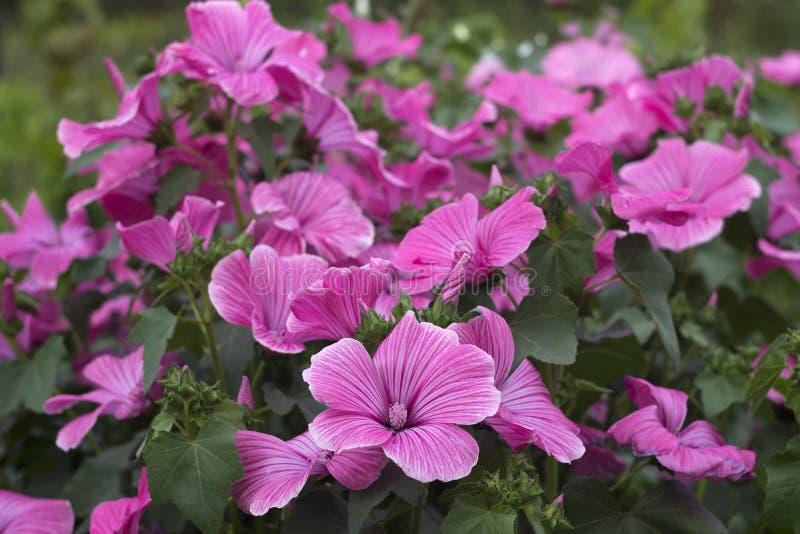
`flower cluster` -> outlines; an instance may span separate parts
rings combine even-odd
[[[67,201],[67,219],[57,225],[33,192],[21,213],[2,203],[13,230],[0,234],[2,332],[0,358],[11,380],[33,380],[42,391],[17,393],[3,413],[25,406],[60,418],[56,447],[86,453],[134,439],[123,470],[139,486],[136,496],[96,503],[87,519],[92,533],[137,532],[151,502],[174,504],[204,532],[219,531],[230,496],[241,511],[281,524],[292,514],[269,511],[290,506],[310,485],[352,497],[390,474],[454,493],[457,504],[525,518],[535,531],[569,525],[572,482],[560,485],[558,473],[631,484],[640,470],[688,485],[700,479],[744,483],[755,474],[756,454],[748,422],[765,394],[776,403],[777,420],[800,408],[793,332],[763,350],[751,371],[751,344],[768,344],[797,318],[796,304],[779,298],[787,286],[796,298],[800,271],[800,132],[783,138],[768,131],[750,110],[758,82],[791,85],[800,80],[796,51],[743,70],[729,57],[714,55],[663,68],[637,56],[627,37],[606,20],[587,36],[571,25],[535,68],[484,56],[462,78],[440,84],[396,75],[407,65],[428,66],[421,35],[406,35],[397,20],[375,22],[356,16],[345,3],[331,5],[321,34],[284,28],[264,1],[209,0],[186,7],[189,37],[154,54],[145,74],[130,88],[111,60],[106,65],[121,102],[114,118],[83,124],[64,118],[57,136],[85,188]],[[0,531],[71,532],[74,514],[66,501],[36,499],[0,491]],[[464,101],[446,124],[436,101],[458,89]],[[775,324],[743,325],[742,314],[762,314]],[[471,487],[501,487],[488,505]],[[423,489],[410,507],[421,507],[433,498]],[[726,275],[716,257],[736,257]],[[68,353],[71,369],[57,378],[56,372]],[[547,490],[539,489],[536,468],[542,466]],[[406,512],[394,506],[380,520]],[[504,453],[505,471],[494,466]]]

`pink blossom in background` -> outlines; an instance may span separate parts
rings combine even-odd
[[[95,389],[83,394],[60,394],[50,398],[44,405],[44,411],[48,414],[60,413],[80,402],[89,402],[99,405],[93,411],[77,417],[68,423],[59,431],[56,444],[61,450],[68,451],[77,447],[95,424],[100,415],[112,415],[117,419],[126,419],[138,416],[148,407],[149,401],[143,392],[143,346],[122,358],[110,355],[97,357],[83,369],[83,376]]]
[[[142,78],[135,88],[125,93],[115,118],[104,121],[81,124],[64,118],[59,122],[57,135],[59,142],[63,145],[64,153],[70,158],[76,158],[86,151],[111,142],[122,140],[147,140],[163,118],[158,91],[159,76],[154,73]]]
[[[472,117],[458,124],[451,129],[437,125],[432,121],[427,112],[418,114],[414,117],[409,117],[406,133],[409,137],[413,138],[419,147],[437,158],[450,158],[458,156],[469,159],[482,159],[491,155],[496,148],[488,142],[484,124],[497,120],[497,110],[493,103],[484,100],[478,107]]]
[[[138,534],[142,514],[150,506],[151,502],[147,477],[147,469],[143,468],[140,476],[137,496],[102,502],[95,507],[91,514],[89,532],[91,534]]]
[[[319,83],[324,75],[316,60],[320,55],[319,44],[313,41],[297,41],[303,34],[285,29],[273,20],[269,4],[260,0],[252,0],[242,7],[238,1],[214,0],[207,2],[193,2],[185,9],[192,39],[185,43],[174,43],[165,49],[159,61],[159,71],[162,75],[180,72],[190,78],[206,81],[217,86],[239,105],[246,107],[269,103],[281,93],[281,81],[288,76],[290,82],[294,82],[293,78],[299,78],[308,83]]]
[[[800,164],[800,131],[798,131],[786,137],[783,140],[783,145],[786,147],[790,154],[792,159],[795,163]]]
[[[465,323],[453,323],[447,329],[456,332],[460,342],[478,347],[493,357],[495,362],[494,383],[502,395],[497,413],[486,419],[486,423],[496,430],[512,448],[519,449],[532,443],[561,462],[568,463],[581,457],[585,450],[579,435],[580,429],[567,418],[552,401],[548,390],[532,363],[525,358],[511,374],[511,369],[514,359],[514,343],[510,327],[502,316],[484,307],[478,306],[481,315]]]
[[[596,274],[586,278],[584,282],[584,289],[593,288],[591,292],[597,292],[606,287],[620,281],[614,277],[617,275],[614,258],[614,249],[617,239],[624,236],[626,232],[613,230],[604,234],[596,243],[594,247],[594,253],[596,268]]]
[[[614,452],[604,447],[603,444],[606,439],[606,434],[601,430],[580,424],[577,424],[580,431],[580,438],[586,448],[585,454],[571,465],[578,476],[591,477],[603,480],[613,479],[621,475],[626,469],[628,465],[624,459]]]
[[[800,281],[800,251],[783,249],[776,246],[764,239],[758,240],[758,248],[763,256],[750,259],[747,264],[748,273],[755,278],[760,278],[769,272],[777,268],[784,268]]]
[[[770,219],[767,234],[770,239],[777,240],[800,230],[800,174],[795,167],[790,164],[788,166],[791,172],[785,173],[781,167],[783,177],[768,185],[770,210]]]
[[[591,142],[610,147],[624,156],[633,157],[640,155],[648,149],[651,137],[659,128],[657,115],[649,110],[646,103],[652,91],[647,81],[637,81],[625,86],[614,85],[610,88],[602,104],[590,112],[582,113],[575,117],[572,123],[572,131],[564,143],[569,147],[575,147],[582,143]]]
[[[423,482],[456,480],[468,475],[478,458],[478,445],[468,433],[457,426],[475,424],[496,413],[501,394],[494,386],[494,366],[491,356],[474,346],[460,344],[456,334],[429,323],[419,323],[410,310],[378,347],[373,360],[359,341],[347,338],[327,347],[312,357],[310,367],[302,373],[315,399],[328,406],[308,427],[318,446],[337,452],[371,446],[378,447],[410,477]]]
[[[740,88],[735,97],[733,111],[733,116],[739,118],[748,117],[750,113],[750,103],[754,86],[754,80],[752,74],[746,71],[742,76],[742,83]]]
[[[0,488],[0,532],[11,534],[72,534],[75,519],[71,504],[67,499],[49,499],[29,497],[25,495],[6,490]]]
[[[576,116],[586,111],[592,103],[593,97],[590,91],[578,93],[562,87],[548,78],[525,71],[515,72],[505,71],[496,74],[484,92],[484,96],[497,104],[513,109],[525,126],[539,132],[546,130],[560,120]]]
[[[697,420],[683,428],[687,411],[688,396],[683,392],[653,385],[642,379],[626,376],[626,390],[631,401],[639,409],[621,419],[609,428],[608,435],[621,445],[630,445],[636,456],[655,456],[659,463],[676,473],[695,478],[706,478],[738,480],[752,477],[755,463],[755,453],[728,445],[708,421]]]
[[[480,94],[482,90],[491,80],[494,75],[505,70],[502,60],[493,54],[489,54],[481,57],[479,61],[472,67],[465,80],[466,87],[472,92]]]
[[[786,365],[779,375],[782,380],[790,380],[793,374],[793,368],[799,364],[798,357],[793,354],[787,354],[786,359]],[[784,405],[786,400],[785,396],[774,388],[770,388],[765,397],[777,405]],[[767,345],[762,346],[757,356],[751,363],[751,367],[755,369],[763,357],[769,349],[771,345],[767,344]]]
[[[374,227],[350,196],[346,188],[331,177],[315,172],[297,172],[282,177],[274,182],[263,182],[256,185],[251,196],[252,208],[257,215],[268,215],[268,225],[259,239],[261,243],[271,245],[282,253],[303,253],[309,246],[318,254],[333,263],[357,256],[372,244],[374,237]]]
[[[570,88],[593,87],[605,89],[616,83],[624,83],[642,75],[642,70],[636,57],[624,48],[606,44],[592,38],[579,38],[572,41],[561,42],[551,47],[541,61],[542,72],[548,78]]]
[[[17,344],[21,350],[27,353],[32,351],[54,334],[66,331],[71,327],[64,317],[61,302],[53,298],[43,298],[38,304],[34,314],[22,309],[16,309],[16,317],[22,324],[22,329],[15,338]],[[17,356],[6,340],[5,336],[0,336],[0,361],[7,359],[13,359]],[[8,289],[4,287],[5,297],[9,298]]]
[[[526,178],[531,178],[543,175],[551,171],[555,172],[557,169],[557,163],[553,160],[532,150],[527,149],[523,150],[519,150],[512,155],[512,162],[515,168]]]
[[[347,30],[350,38],[352,57],[364,63],[366,67],[371,67],[393,57],[398,57],[416,58],[417,50],[423,41],[419,34],[413,34],[403,39],[399,23],[393,19],[389,19],[376,23],[355,17],[346,3],[340,2],[328,7],[328,13],[332,19],[339,21]]]
[[[299,291],[315,282],[323,273],[327,265],[323,259],[313,255],[290,255],[281,257],[274,249],[266,245],[258,245],[252,250],[249,261],[242,251],[237,250],[220,261],[213,270],[208,290],[211,302],[221,317],[231,323],[252,328],[254,339],[269,349],[281,353],[298,353],[304,350],[302,343],[294,341],[286,326],[292,300]]]
[[[308,432],[302,434],[286,442],[267,434],[244,430],[237,432],[234,440],[244,467],[244,476],[230,486],[231,496],[243,510],[252,515],[259,516],[266,514],[271,508],[282,508],[300,493],[310,476],[322,477],[329,474],[344,486],[352,490],[365,489],[379,477],[387,458],[379,447],[366,447],[337,452],[323,449],[316,444]]]
[[[483,217],[478,219],[479,203],[473,194],[464,195],[459,201],[439,208],[425,216],[420,225],[408,232],[400,244],[396,262],[397,267],[414,275],[407,283],[416,292],[426,291],[445,281],[460,279],[464,283],[477,283],[486,278],[494,268],[504,267],[527,250],[530,243],[546,225],[543,211],[531,202],[534,189],[526,186],[497,208]]]
[[[130,225],[153,217],[154,213],[151,198],[158,190],[158,181],[169,169],[170,163],[156,156],[156,146],[149,143],[132,143],[105,153],[94,167],[99,171],[96,185],[75,194],[68,200],[67,207],[69,213],[73,213],[98,200],[109,218],[126,225]]]
[[[19,215],[4,199],[0,204],[14,231],[0,233],[0,258],[13,267],[30,269],[28,285],[29,290],[48,290],[55,289],[59,276],[66,272],[74,259],[88,257],[98,252],[102,247],[102,241],[99,234],[89,226],[88,218],[84,210],[74,211],[59,228],[43,206],[36,192],[32,192],[28,197],[23,212]]]
[[[766,57],[761,59],[760,64],[760,68],[763,76],[777,83],[784,85],[794,85],[800,83],[800,51],[792,50],[787,50],[777,57]]]
[[[132,255],[151,263],[168,272],[170,271],[168,264],[175,260],[178,252],[188,253],[192,250],[194,236],[201,238],[206,249],[216,225],[223,202],[213,203],[203,198],[194,196],[185,196],[180,208],[169,221],[161,215],[127,227],[118,222],[117,227],[123,247]]]
[[[392,276],[383,262],[375,262],[361,267],[329,268],[319,280],[299,292],[292,301],[290,315],[287,321],[287,328],[295,341],[304,342],[315,340],[337,340],[348,337],[354,337],[356,329],[360,326],[361,314],[376,306],[380,298],[387,292],[392,281]]]
[[[660,140],[655,151],[644,160],[627,164],[621,168],[619,173],[622,184],[617,192],[611,198],[614,214],[629,221],[629,232],[647,234],[656,247],[676,251],[680,251],[709,241],[721,233],[725,218],[737,212],[748,210],[753,200],[762,193],[757,179],[743,173],[749,159],[746,150],[732,151],[722,146],[705,141],[697,141],[688,147],[682,139]]]
[[[583,143],[570,150],[561,153],[557,156],[555,161],[558,173],[563,176],[570,182],[577,202],[589,202],[593,197],[601,193],[608,196],[617,190],[612,165],[612,151],[607,147],[591,143]]]

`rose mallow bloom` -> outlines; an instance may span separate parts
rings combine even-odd
[[[465,323],[454,323],[447,328],[457,333],[461,343],[473,345],[485,351],[493,357],[495,362],[494,381],[501,394],[501,399],[497,413],[485,420],[514,450],[532,443],[561,462],[568,463],[581,457],[585,451],[578,427],[568,419],[552,401],[548,390],[532,363],[525,358],[512,374],[511,369],[514,359],[514,343],[510,327],[502,316],[484,307],[478,306],[481,315]]]
[[[291,255],[282,257],[272,248],[266,245],[258,245],[252,251],[249,258],[239,249],[220,261],[213,270],[208,290],[211,302],[221,317],[231,323],[251,328],[256,341],[271,350],[281,353],[298,353],[304,350],[302,343],[293,340],[286,326],[292,299],[300,290],[316,281],[328,266],[323,259],[312,255]]]
[[[323,449],[316,445],[308,431],[286,442],[271,435],[250,431],[238,431],[234,439],[244,468],[244,475],[231,486],[230,492],[237,504],[247,513],[257,516],[263,515],[273,508],[282,508],[300,493],[310,476],[322,477],[329,474],[344,486],[352,490],[361,490],[366,488],[379,477],[387,458],[379,447],[369,447],[337,452]]]
[[[80,402],[90,402],[99,405],[93,411],[75,418],[60,430],[55,444],[61,449],[67,451],[76,448],[95,424],[99,416],[110,414],[119,420],[138,416],[148,407],[149,401],[143,392],[143,346],[123,358],[110,355],[99,356],[87,365],[82,372],[83,378],[95,388],[85,394],[59,394],[49,399],[44,405],[44,411],[48,414],[59,413]]]
[[[755,462],[755,453],[728,445],[709,422],[701,420],[695,421],[682,429],[686,417],[688,396],[684,392],[652,385],[644,379],[626,376],[626,389],[628,396],[634,404],[639,409],[621,419],[609,428],[607,434],[621,445],[630,445],[636,456],[655,456],[659,463],[676,473],[686,475],[692,478],[708,478],[734,480],[741,480],[752,476]]]
[[[749,158],[746,150],[734,151],[708,141],[698,141],[688,146],[681,138],[660,141],[655,151],[646,159],[624,165],[619,173],[622,184],[617,192],[611,196],[612,208],[616,215],[629,221],[629,230],[633,233],[646,234],[658,248],[681,251],[709,241],[721,233],[725,218],[737,212],[748,210],[753,200],[761,194],[761,187],[756,179],[743,173]]]
[[[450,285],[459,280],[457,285],[480,282],[488,276],[494,268],[500,268],[510,263],[523,253],[546,223],[542,210],[530,201],[534,191],[532,187],[524,187],[493,211],[478,219],[479,203],[474,195],[466,194],[458,201],[434,210],[423,219],[420,225],[408,232],[399,247],[396,264],[399,269],[415,274],[413,278],[404,281],[406,289],[413,293],[424,292],[447,280]],[[452,287],[456,294],[460,287]]]
[[[761,71],[764,77],[783,85],[794,85],[800,83],[800,51],[792,50],[787,50],[777,57],[766,57],[761,59],[760,64]]]
[[[96,506],[91,514],[89,532],[91,534],[138,534],[142,515],[151,504],[146,468],[144,468],[140,476],[137,496],[124,498],[112,501],[103,502]]]
[[[590,87],[604,89],[615,83],[625,83],[641,75],[642,71],[637,58],[624,48],[605,43],[593,38],[579,38],[572,41],[558,43],[548,50],[541,62],[542,71],[545,76],[561,84],[571,88]]]
[[[338,452],[376,445],[410,477],[423,482],[456,480],[469,474],[478,459],[478,445],[468,433],[456,425],[476,424],[497,412],[501,394],[494,386],[494,364],[491,356],[473,345],[460,344],[456,334],[429,323],[418,323],[413,311],[409,311],[380,345],[373,359],[359,341],[347,338],[327,347],[312,357],[310,367],[302,374],[315,399],[328,406],[309,426],[310,433],[320,447]]]
[[[577,202],[587,202],[600,193],[608,196],[617,190],[612,165],[612,152],[610,148],[593,143],[583,143],[574,148],[561,153],[557,156],[555,161],[558,173],[566,178],[571,184]]]
[[[63,499],[53,499],[35,498],[6,490],[0,489],[0,532],[10,534],[72,534],[75,519],[70,501]]]

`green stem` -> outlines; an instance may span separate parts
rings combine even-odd
[[[620,488],[630,479],[637,473],[642,469],[649,464],[649,458],[645,458],[640,460],[636,463],[626,472],[623,475],[609,490],[614,491]]]
[[[226,128],[227,140],[228,170],[228,180],[226,186],[230,193],[240,231],[245,231],[246,223],[236,186],[237,182],[238,166],[236,140],[237,141],[240,119],[240,108],[236,107],[234,112],[234,104],[230,102],[228,108],[228,123]]]
[[[615,274],[593,284],[583,289],[584,293],[591,293],[595,289],[601,286],[620,278],[618,273]]]
[[[179,278],[180,283],[189,298],[190,304],[197,320],[201,325],[212,360],[215,376],[224,390],[226,390],[225,383],[214,334],[213,329],[210,323],[210,305],[206,291],[202,292],[206,314],[205,316],[201,313],[196,301],[193,290],[185,280]]]
[[[558,495],[559,480],[558,479],[559,474],[558,471],[558,463],[552,456],[548,456],[545,467],[545,477],[546,481],[545,496],[551,503]]]
[[[239,512],[235,502],[231,500],[229,504],[229,517],[232,534],[239,534]]]
[[[707,486],[707,479],[701,479],[698,484],[696,491],[696,497],[698,501],[702,502]]]
[[[410,526],[409,530],[410,534],[418,534],[420,527],[421,511],[423,502],[427,495],[427,484],[421,484],[419,492],[417,505],[412,508],[412,512],[410,520]]]

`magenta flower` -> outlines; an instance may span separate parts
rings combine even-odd
[[[248,408],[251,410],[255,410],[254,401],[252,395],[250,382],[248,376],[244,375],[242,378],[236,400],[237,404],[239,404]]]
[[[612,167],[612,151],[607,147],[598,145],[594,143],[583,143],[570,150],[560,153],[555,160],[559,174],[565,177],[570,182],[577,202],[589,202],[594,196],[601,193],[608,196],[617,190]]]
[[[420,35],[414,34],[402,40],[400,24],[395,20],[390,19],[377,23],[355,17],[346,3],[340,2],[328,7],[328,12],[331,18],[339,21],[347,30],[350,36],[352,57],[363,63],[366,67],[371,67],[393,57],[404,57],[415,58],[422,39]]]
[[[60,394],[50,398],[44,405],[44,411],[50,415],[59,413],[80,402],[91,402],[99,405],[96,409],[72,420],[59,431],[55,445],[66,452],[77,447],[94,425],[100,415],[112,415],[119,420],[139,416],[147,407],[150,402],[142,391],[143,383],[143,347],[139,347],[124,358],[108,355],[98,357],[83,368],[82,376],[94,389],[81,395],[67,394]]]
[[[494,122],[497,118],[497,110],[494,104],[488,101],[483,101],[478,107],[472,117],[450,129],[435,124],[430,118],[427,112],[419,111],[412,116],[407,117],[409,124],[406,134],[413,138],[422,149],[439,158],[450,158],[458,156],[470,159],[482,159],[492,154],[496,148],[486,141],[488,136],[484,127],[485,123]]]
[[[375,308],[379,300],[387,291],[392,279],[387,264],[380,262],[362,267],[330,268],[314,283],[297,294],[291,305],[291,312],[286,327],[296,341],[303,342],[314,340],[337,340],[348,337],[353,337],[360,324],[362,314],[371,308]]]
[[[532,187],[525,187],[516,193],[499,207],[478,220],[478,200],[471,194],[464,195],[459,201],[434,210],[423,219],[420,225],[408,232],[399,247],[396,264],[399,269],[413,273],[415,278],[407,281],[407,289],[414,293],[424,292],[445,281],[459,279],[466,283],[476,283],[486,278],[493,269],[503,267],[525,252],[531,242],[546,225],[542,210],[530,202],[534,191]]]
[[[592,288],[591,291],[596,292],[619,281],[616,277],[617,273],[614,258],[614,249],[617,239],[624,236],[626,232],[613,230],[604,234],[595,245],[593,250],[595,259],[596,270],[595,274],[586,278],[583,285],[585,290]]]
[[[636,57],[624,48],[609,44],[605,44],[595,38],[579,38],[572,41],[558,43],[549,49],[541,62],[542,73],[548,78],[570,88],[593,87],[605,89],[616,83],[625,83],[642,75],[642,70]]]
[[[235,443],[244,467],[244,476],[230,486],[230,493],[241,509],[252,515],[258,516],[266,514],[271,508],[282,508],[298,495],[310,476],[324,476],[329,474],[346,487],[353,490],[365,489],[379,477],[387,459],[379,447],[369,447],[335,452],[318,447],[307,431],[287,442],[270,435],[249,431],[238,431],[235,437]]]
[[[6,490],[0,489],[0,532],[11,534],[72,534],[75,519],[70,501],[63,499],[51,499],[35,498]]]
[[[164,271],[171,272],[167,264],[174,261],[179,252],[187,253],[192,249],[194,236],[202,238],[206,248],[216,226],[223,203],[219,201],[213,203],[201,197],[187,196],[183,199],[181,207],[170,220],[160,216],[125,227],[118,221],[117,226],[122,245],[129,253],[159,267]]]
[[[793,50],[787,50],[777,57],[766,57],[761,59],[760,64],[761,73],[767,78],[777,83],[790,86],[800,83],[800,52]]]
[[[579,436],[580,430],[553,404],[548,390],[534,366],[527,359],[522,361],[512,374],[511,367],[514,361],[514,345],[511,330],[503,317],[489,309],[479,306],[480,315],[465,323],[453,323],[447,328],[457,333],[460,343],[473,345],[490,354],[495,360],[494,383],[502,395],[497,413],[485,420],[513,449],[521,449],[531,442],[561,462],[568,463],[581,457],[585,449]]]
[[[191,33],[190,42],[172,44],[163,53],[158,65],[162,74],[180,72],[190,78],[206,81],[217,86],[239,105],[247,107],[269,103],[277,97],[287,72],[290,78],[298,77],[309,83],[322,81],[322,71],[315,61],[300,54],[296,43],[292,43],[301,33],[285,29],[273,20],[269,5],[261,0],[252,0],[242,7],[238,1],[216,0],[207,2],[191,2],[186,9],[187,20]],[[286,49],[281,47],[290,42]]]
[[[102,237],[89,226],[86,213],[82,210],[73,212],[62,225],[58,228],[43,206],[36,192],[32,192],[28,197],[21,216],[4,200],[0,204],[7,218],[14,228],[13,232],[0,233],[0,258],[13,267],[30,269],[30,290],[46,290],[55,289],[59,275],[65,273],[74,259],[88,257],[98,252],[102,246]]]
[[[578,476],[595,478],[603,480],[614,479],[622,474],[627,468],[627,462],[616,453],[604,447],[603,444],[606,439],[606,435],[602,430],[579,424],[580,438],[586,448],[585,454],[573,463],[572,467]]]
[[[45,298],[39,302],[34,313],[21,308],[15,309],[15,316],[22,324],[22,329],[15,338],[17,344],[24,352],[29,353],[56,333],[67,331],[70,326],[63,316],[61,303],[57,300],[52,298]],[[7,342],[5,336],[0,336],[0,360],[15,359],[17,355]],[[4,282],[3,295],[4,299],[15,298],[11,293],[6,280]],[[9,305],[7,299],[4,303],[3,313],[5,314]]]
[[[500,105],[513,109],[525,126],[539,132],[546,130],[561,119],[577,116],[587,110],[593,99],[591,92],[576,93],[559,85],[546,77],[533,74],[527,71],[513,72],[507,71],[496,74],[484,93],[485,97]]]
[[[327,266],[322,258],[310,255],[279,256],[275,250],[266,245],[258,245],[251,252],[249,262],[243,251],[237,250],[220,261],[213,270],[208,290],[211,302],[221,317],[231,323],[250,327],[256,340],[268,349],[281,353],[298,353],[304,350],[303,345],[293,339],[286,327],[292,299],[302,289],[310,285],[320,277]]]
[[[714,478],[732,480],[739,480],[753,476],[755,453],[728,445],[708,421],[697,420],[682,429],[686,416],[688,396],[681,391],[655,386],[642,379],[626,376],[626,390],[629,398],[639,409],[621,419],[609,428],[608,435],[621,445],[630,445],[636,456],[655,456],[659,463],[676,473],[686,475],[692,478]]]
[[[688,147],[682,139],[661,140],[655,151],[644,160],[627,164],[620,171],[621,189],[611,197],[613,212],[629,222],[629,232],[647,234],[658,248],[680,251],[710,241],[722,231],[725,218],[736,212],[748,210],[752,201],[762,193],[757,179],[743,173],[749,157],[746,150],[732,151],[719,145],[705,141],[697,141]]]
[[[763,256],[749,260],[747,267],[748,273],[755,278],[760,278],[769,272],[777,268],[783,267],[788,271],[796,278],[800,281],[800,251],[783,249],[776,246],[764,239],[758,240],[758,247]]]
[[[269,215],[269,225],[260,242],[275,247],[286,253],[301,253],[306,251],[306,243],[318,254],[333,263],[357,256],[371,245],[374,237],[374,228],[371,222],[363,215],[345,187],[334,179],[316,172],[298,172],[287,175],[276,181],[259,183],[253,190],[251,201],[255,213]]]
[[[778,240],[800,229],[800,174],[793,165],[787,164],[789,172],[785,172],[780,166],[782,178],[773,182],[769,186],[770,219],[767,234],[771,239]]]
[[[158,181],[169,169],[169,163],[156,156],[156,146],[149,143],[131,143],[112,151],[106,152],[95,166],[98,171],[97,185],[74,194],[67,202],[68,213],[74,213],[95,201],[99,201],[107,215],[113,220],[129,225],[154,217],[154,210],[151,197],[158,191]]]
[[[66,155],[71,158],[75,158],[85,151],[101,145],[120,140],[145,140],[149,137],[163,118],[158,91],[159,76],[153,73],[144,77],[135,88],[125,93],[115,118],[109,120],[85,124],[80,124],[64,118],[59,122],[57,135]]]
[[[373,359],[358,341],[347,338],[327,347],[312,357],[310,367],[302,373],[315,399],[329,406],[309,426],[310,433],[320,447],[337,452],[365,447],[378,447],[410,477],[423,482],[456,480],[468,475],[478,458],[478,445],[470,435],[455,425],[473,425],[497,412],[500,394],[494,386],[494,365],[491,357],[476,347],[459,343],[457,335],[429,323],[418,323],[411,310],[379,346]]]
[[[143,468],[140,476],[137,496],[102,502],[94,508],[91,514],[89,532],[91,534],[138,534],[142,515],[151,504],[151,497],[149,491],[147,476],[147,469]]]

